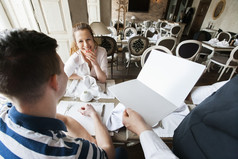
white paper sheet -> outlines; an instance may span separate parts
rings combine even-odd
[[[95,129],[93,121],[91,118],[83,115],[78,111],[81,107],[86,105],[87,103],[74,101],[60,101],[60,102],[57,106],[57,113],[69,116],[73,118],[79,122],[91,135],[95,135]],[[101,115],[103,107],[104,104],[105,106],[104,111],[104,115],[102,120],[105,125],[106,121],[114,108],[114,103],[89,103],[90,104],[91,104],[99,115]]]
[[[169,114],[182,104],[184,100],[199,78],[203,72],[205,68],[205,66],[172,55],[166,54],[156,50],[153,50],[148,58],[137,79],[121,83],[111,87],[109,89],[119,101],[127,107],[129,107],[133,109],[142,115],[146,122],[152,126]]]
[[[140,81],[148,87],[155,91],[157,93],[161,95],[172,103],[178,107],[182,104],[184,100],[199,78],[204,70],[205,66],[179,57],[163,53],[161,53],[157,50],[153,50],[153,53],[149,57],[144,66],[137,78]]]

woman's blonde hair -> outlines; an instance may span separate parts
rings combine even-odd
[[[76,23],[73,27],[72,31],[73,35],[71,36],[73,36],[73,40],[70,51],[70,56],[79,49],[77,46],[77,45],[74,34],[76,31],[87,29],[89,31],[93,38],[93,40],[96,46],[97,46],[97,44],[94,38],[93,29],[92,31],[91,27],[86,23],[79,22],[81,23]]]

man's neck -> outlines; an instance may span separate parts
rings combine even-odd
[[[14,104],[16,105],[16,109],[20,112],[24,114],[35,116],[44,117],[55,118],[56,116],[56,108],[57,102],[56,97],[52,94],[45,94],[42,98],[35,102],[30,103],[23,101],[22,101],[15,99],[15,100],[13,99]]]

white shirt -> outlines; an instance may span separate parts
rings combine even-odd
[[[178,159],[168,147],[157,134],[156,134],[151,130],[146,130],[140,134],[140,142],[142,146],[144,153],[146,159]]]
[[[67,76],[69,77],[73,74],[77,74],[77,75],[82,77],[88,75],[95,77],[96,77],[96,73],[94,67],[91,68],[91,71],[88,64],[85,60],[81,52],[80,51],[76,51],[78,52],[73,53],[65,64],[64,70]],[[101,47],[98,47],[97,50],[96,55],[96,59],[99,65],[103,72],[107,75],[107,53],[105,49]]]

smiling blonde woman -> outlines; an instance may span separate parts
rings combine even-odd
[[[74,50],[74,51],[68,60],[65,64],[65,66],[64,70],[67,75],[70,79],[82,79],[83,76],[88,75],[92,76],[102,83],[105,83],[107,76],[107,53],[105,49],[101,47],[97,46],[97,44],[94,39],[93,32],[91,28],[88,24],[84,23],[77,23],[73,28],[73,36],[74,42],[71,51]]]

